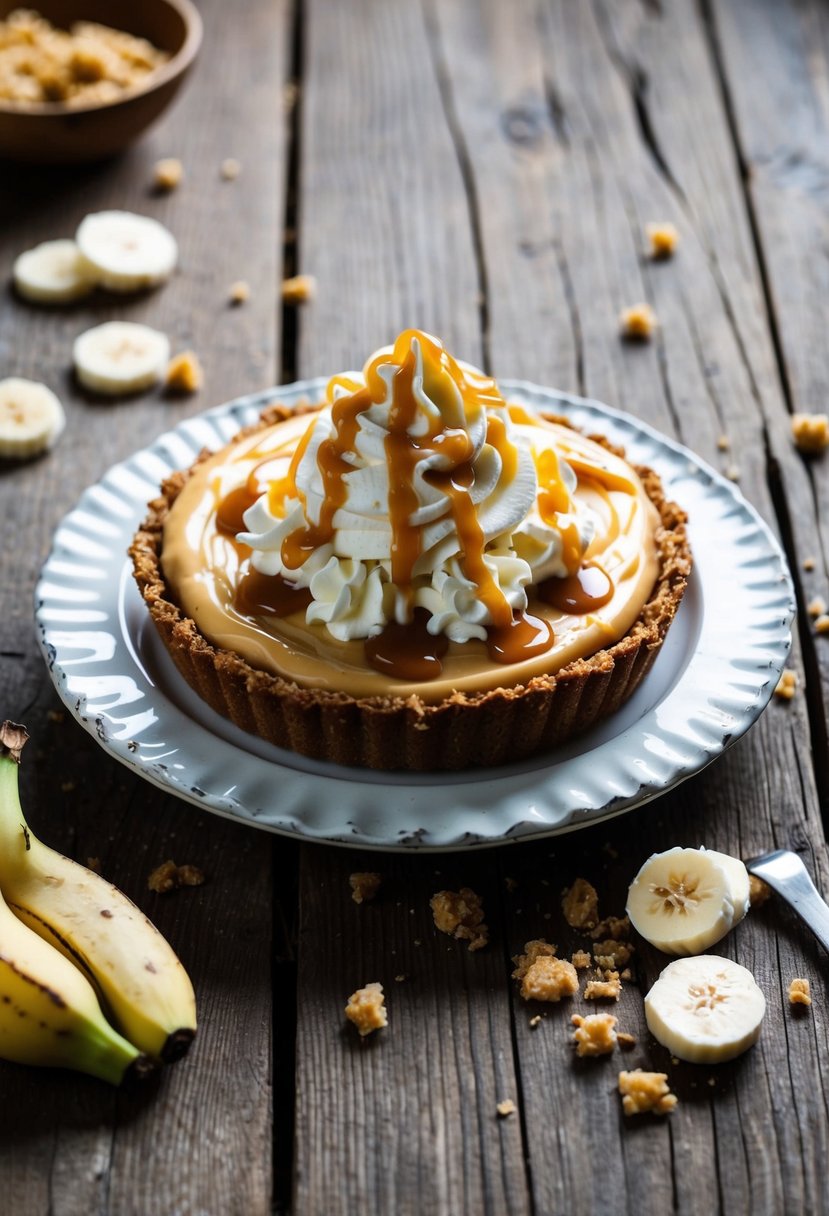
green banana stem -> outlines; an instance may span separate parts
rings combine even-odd
[[[20,804],[18,774],[22,750],[29,737],[25,727],[7,720],[0,727],[0,798],[15,808],[15,815],[0,815],[0,850],[11,859],[20,858],[31,846],[31,835]]]

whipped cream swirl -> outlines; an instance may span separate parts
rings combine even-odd
[[[562,459],[557,461],[558,499],[567,505],[550,524],[539,509],[538,455],[533,444],[547,440],[540,428],[515,423],[493,380],[451,358],[438,341],[418,331],[405,331],[393,346],[375,353],[362,372],[332,378],[327,389],[327,405],[315,416],[292,464],[246,512],[238,540],[252,548],[251,567],[311,592],[306,621],[323,623],[334,638],[344,641],[376,635],[391,621],[406,623],[416,607],[427,610],[429,631],[459,642],[485,638],[487,628],[527,606],[527,584],[572,573],[565,560],[576,534],[579,561],[593,534],[593,516],[575,501],[576,474]]]

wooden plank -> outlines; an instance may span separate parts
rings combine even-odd
[[[767,476],[765,443],[803,502],[803,475],[784,443],[786,423],[748,221],[706,34],[692,6],[590,5],[499,6],[434,5],[434,20],[459,131],[481,207],[482,255],[490,288],[488,315],[521,315],[525,348],[535,346],[528,366],[515,367],[510,326],[491,328],[492,360],[496,372],[551,379],[622,406],[680,437],[720,467],[738,461],[741,487],[774,525],[775,513]],[[781,991],[798,966],[822,986],[815,945],[778,912],[753,919],[724,947],[758,974],[771,1000],[761,1048],[698,1096],[700,1070],[675,1066],[645,1037],[633,1062],[667,1065],[684,1100],[672,1122],[641,1135],[624,1125],[608,1073],[566,1067],[566,1020],[555,1011],[555,1041],[516,1025],[534,1198],[540,1211],[601,1210],[611,1193],[618,1211],[787,1209],[816,1204],[826,1151],[818,1129],[826,1113],[821,1088],[805,1081],[821,1073],[825,1021],[797,1035],[788,1019]],[[706,843],[744,856],[784,842],[805,852],[825,883],[827,870],[814,773],[808,763],[809,726],[803,701],[791,706],[773,705],[752,733],[710,772],[636,817],[635,829],[618,827],[619,864],[602,876],[602,827],[552,846],[555,862],[546,865],[530,847],[508,857],[509,873],[535,892],[536,914],[508,917],[506,933],[511,950],[544,930],[556,941],[563,931],[557,903],[538,886],[540,872],[556,891],[580,872],[597,872],[612,911],[620,908],[626,884],[649,851],[678,843]],[[640,298],[652,302],[662,323],[660,337],[646,349],[624,346],[615,335],[618,310]],[[673,220],[682,233],[682,250],[673,263],[651,264],[643,254],[646,221]],[[541,310],[524,309],[527,250],[537,251],[548,292],[559,269],[562,291]],[[637,983],[644,993],[661,965],[658,955],[642,950]],[[639,992],[624,997],[624,1019],[642,1018]],[[554,330],[570,334],[575,353],[562,356]],[[646,89],[652,78],[660,83],[652,119]],[[548,1118],[557,1110],[571,1111],[565,1129]],[[706,138],[685,138],[693,117]],[[717,438],[729,435],[733,454],[719,452]],[[525,207],[525,200],[546,198],[549,206]],[[817,528],[813,506],[802,526]],[[511,235],[520,214],[520,243]],[[602,1170],[583,1168],[600,1158]]]
[[[484,895],[487,911],[497,916],[498,888],[483,861],[444,865],[427,859],[367,856],[307,846],[301,851],[300,930],[298,972],[296,1215],[352,1213],[368,1205],[387,1212],[525,1212],[528,1204],[519,1119],[498,1120],[494,1106],[503,1097],[518,1099],[512,1054],[510,1014],[499,935],[489,949],[474,954],[433,930],[428,900],[441,887],[470,885]],[[299,372],[310,376],[356,365],[409,324],[440,334],[461,355],[480,363],[479,275],[467,194],[420,10],[399,0],[363,0],[346,8],[332,0],[314,0],[305,6],[298,247],[300,268],[318,277],[318,296],[300,319]],[[343,1021],[344,1002],[355,988],[376,979],[385,984],[390,1027],[364,1044]],[[381,869],[385,883],[378,903],[358,908],[351,900],[347,874],[359,868]]]
[[[104,872],[143,907],[177,948],[194,979],[200,1010],[201,1032],[189,1058],[141,1093],[117,1093],[83,1077],[0,1066],[0,1182],[7,1206],[24,1214],[167,1210],[265,1214],[271,1209],[271,846],[262,837],[164,796],[110,760],[71,719],[49,720],[58,705],[34,639],[30,612],[34,582],[54,526],[90,480],[178,420],[223,400],[273,383],[277,363],[284,154],[282,103],[290,12],[286,2],[248,4],[243,22],[221,3],[204,1],[205,47],[195,75],[172,114],[146,140],[120,159],[75,171],[6,169],[0,174],[0,273],[7,275],[15,254],[42,239],[70,234],[86,212],[117,206],[154,215],[169,225],[181,244],[181,267],[167,287],[136,298],[92,300],[66,310],[39,310],[9,298],[0,311],[0,370],[46,380],[67,405],[68,428],[52,455],[32,464],[4,470],[1,482],[6,577],[0,587],[0,650],[5,693],[4,714],[27,721],[32,732],[23,787],[33,824],[46,840],[81,860],[98,855]],[[196,397],[173,401],[156,392],[112,405],[93,402],[78,390],[69,373],[71,341],[83,329],[113,316],[144,321],[168,332],[175,349],[194,347],[206,368],[205,389]],[[147,873],[169,856],[201,866],[209,878],[204,887],[163,898],[146,891]],[[162,155],[177,155],[185,164],[186,182],[171,196],[155,196],[150,189],[153,162]],[[251,285],[250,304],[232,310],[227,287],[242,277]],[[243,164],[238,181],[222,182],[219,164],[232,155]]]

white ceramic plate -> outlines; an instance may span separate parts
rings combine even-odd
[[[685,449],[631,417],[605,406],[520,382],[502,382],[506,395],[532,408],[564,413],[579,428],[601,432],[625,447],[629,458],[657,469],[671,496],[688,511],[695,566],[686,596],[650,675],[621,711],[565,748],[512,765],[457,774],[416,775],[377,773],[307,760],[249,736],[209,709],[181,679],[161,645],[132,580],[126,549],[162,479],[175,469],[188,467],[203,447],[218,449],[274,399],[289,405],[320,397],[325,381],[315,379],[238,400],[186,421],[113,469],[86,491],[58,528],[36,592],[36,616],[41,645],[58,692],[68,708],[109,753],[152,782],[206,809],[276,832],[333,843],[387,849],[449,849],[524,840],[567,831],[639,806],[703,768],[749,727],[768,702],[788,654],[794,595],[785,560],[772,533],[734,487]]]

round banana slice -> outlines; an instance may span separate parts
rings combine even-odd
[[[715,1063],[727,1061],[747,1050],[759,1037],[766,1006],[764,995],[747,969],[724,957],[701,955],[696,957],[677,959],[665,968],[645,998],[646,1022],[653,1036],[677,1058],[694,1063]]]
[[[177,262],[178,251],[175,239],[165,227],[150,217],[123,211],[107,211],[86,215],[76,232],[76,242],[88,271],[104,287],[115,292],[133,292],[160,284],[168,279]]]
[[[65,413],[60,401],[46,385],[21,378],[14,377],[0,380],[0,458],[23,459],[39,454],[51,446],[65,427]]]
[[[74,342],[73,356],[76,373],[80,383],[94,392],[110,396],[121,396],[141,391],[151,386],[162,378],[169,360],[170,348],[166,335],[144,325],[130,322],[108,322],[83,332]]]
[[[34,302],[48,304],[68,303],[84,297],[90,293],[95,285],[95,280],[74,241],[67,239],[45,241],[19,255],[14,264],[13,277],[16,289],[20,295]]]
[[[634,927],[651,944],[669,954],[699,954],[725,936],[734,923],[735,912],[729,875],[713,854],[705,849],[676,848],[652,855],[643,865],[629,889],[626,911]]]

